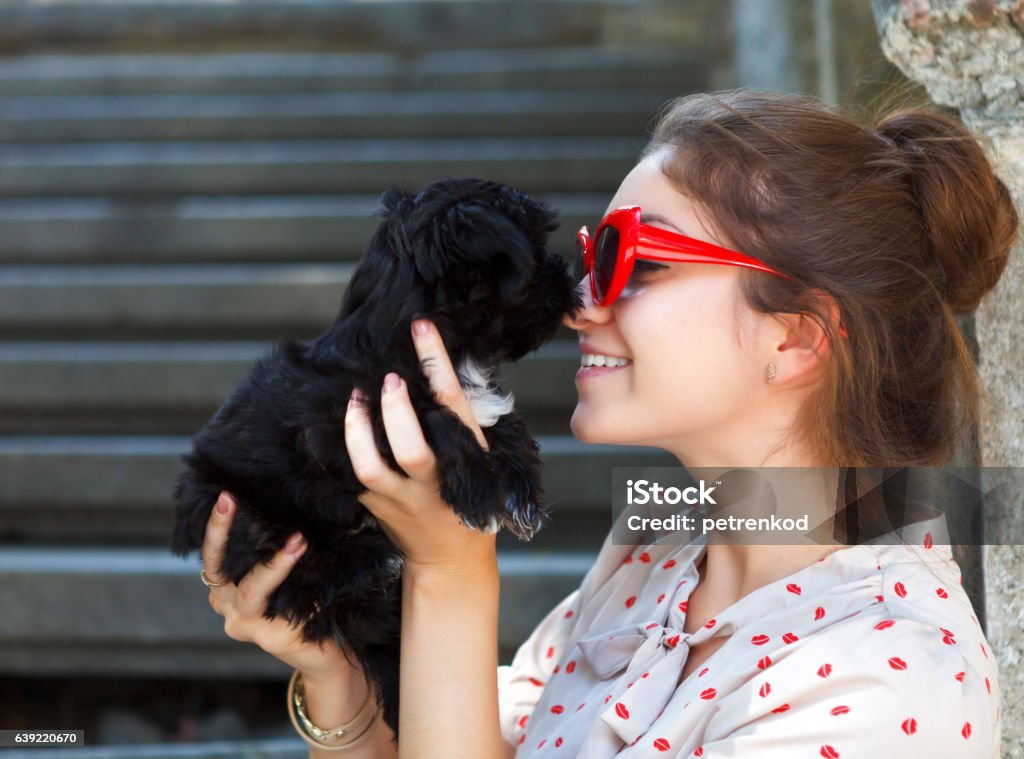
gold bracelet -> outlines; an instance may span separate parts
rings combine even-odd
[[[313,747],[326,751],[346,751],[360,745],[367,739],[379,713],[379,707],[376,703],[372,686],[368,683],[367,697],[356,716],[348,722],[328,730],[316,726],[305,713],[304,706],[305,693],[299,670],[295,670],[289,682],[287,697],[289,715],[293,725],[301,738]]]

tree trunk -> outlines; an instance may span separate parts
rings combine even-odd
[[[909,77],[925,86],[935,103],[957,109],[968,128],[985,140],[994,167],[1013,193],[1019,211],[1024,205],[1024,0],[873,0],[873,10],[885,55]],[[987,400],[983,407],[979,449],[984,467],[1021,467],[1024,461],[1024,350],[1024,257],[1020,238],[1002,280],[974,315],[979,355],[979,369]],[[1019,490],[1004,500],[1004,508],[985,514],[988,545],[982,548],[986,593],[987,633],[1000,666],[1002,757],[1024,757],[1024,628],[1024,585],[1019,581],[1024,551],[1018,544],[1024,523],[1024,498]],[[987,490],[1001,474],[993,469],[983,473],[983,485]]]

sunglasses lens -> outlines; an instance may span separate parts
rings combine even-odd
[[[619,231],[609,225],[602,230],[595,247],[595,256],[594,269],[596,289],[599,300],[603,300],[610,288],[614,276],[620,239]]]

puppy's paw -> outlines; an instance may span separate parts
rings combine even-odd
[[[475,524],[468,521],[464,516],[460,515],[460,522],[467,527],[488,534],[496,534],[502,525],[502,521],[497,517],[493,515],[488,516],[484,515],[484,519],[483,523]]]
[[[503,495],[504,527],[523,540],[530,540],[543,525],[546,515],[543,503],[542,471],[543,466],[538,445],[529,433],[518,414],[510,414],[501,418],[496,425],[483,431],[488,440],[491,463],[500,482]]]

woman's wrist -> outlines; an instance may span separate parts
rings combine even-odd
[[[311,672],[300,670],[305,692],[306,713],[312,722],[326,728],[349,722],[356,716],[369,694],[369,685],[362,670],[356,667],[349,665],[336,671],[322,670]]]

